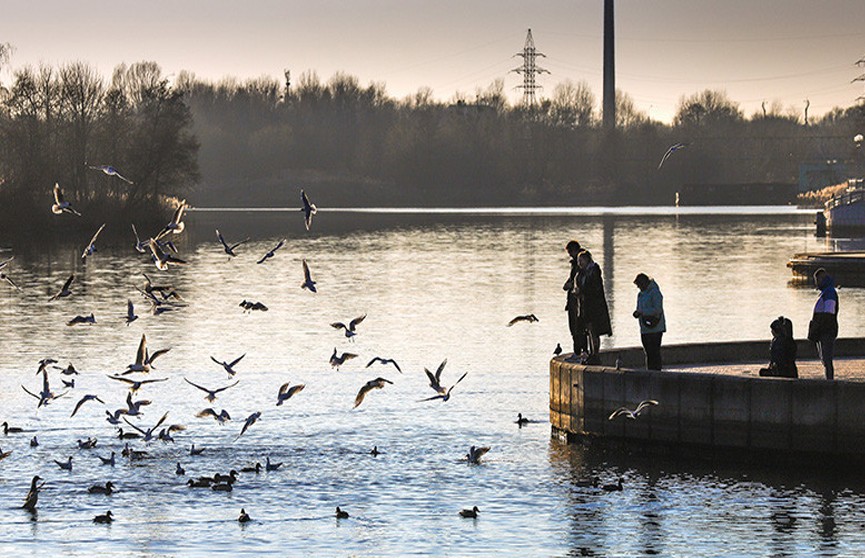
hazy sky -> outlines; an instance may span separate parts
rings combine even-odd
[[[285,67],[296,77],[305,70],[315,70],[324,81],[339,70],[357,76],[362,83],[383,82],[391,96],[401,98],[426,85],[438,99],[448,100],[458,91],[473,96],[475,91],[502,77],[511,100],[519,100],[521,77],[509,72],[522,61],[512,56],[523,47],[527,29],[531,27],[538,50],[548,55],[538,63],[552,73],[538,79],[549,96],[557,82],[586,80],[601,100],[603,0],[357,0],[353,1],[317,0],[1,0],[0,5],[0,41],[14,45],[12,67],[79,60],[90,62],[108,77],[115,64],[154,59],[169,74],[188,69],[201,78],[216,80],[228,75],[244,78],[268,75],[281,79]],[[809,115],[817,116],[836,106],[849,107],[865,90],[862,82],[850,83],[865,70],[853,64],[865,55],[865,0],[617,0],[616,7],[617,86],[632,95],[638,107],[656,119],[669,122],[681,97],[707,88],[722,89],[749,115],[760,110],[761,101],[778,102],[802,114],[806,97],[811,103]],[[6,68],[0,78],[7,85],[11,74]]]

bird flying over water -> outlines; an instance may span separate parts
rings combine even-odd
[[[185,210],[188,206],[186,200],[182,200],[176,208],[171,221],[156,235],[155,239],[158,240],[171,233],[176,234],[183,232],[185,225],[182,220],[184,215]]]
[[[286,241],[286,239],[283,239],[278,242],[276,246],[269,251],[260,259],[255,263],[261,264],[270,258],[274,257],[276,251],[282,247]]]
[[[239,383],[239,379],[232,384],[219,388],[212,390],[199,385],[194,383],[190,381],[186,378],[184,378],[185,381],[198,389],[207,393],[205,397],[207,401],[212,403],[217,398],[216,394],[235,386]]]
[[[120,376],[116,376],[108,375],[107,377],[114,380],[126,383],[129,387],[130,393],[135,393],[145,385],[151,383],[158,383],[163,382],[168,380],[170,378],[161,378],[141,380],[134,380]]]
[[[530,323],[538,322],[540,320],[533,314],[523,315],[517,316],[510,320],[510,321],[506,326],[510,327],[517,323],[524,321]]]
[[[154,433],[161,425],[167,418],[169,412],[166,412],[154,426],[145,430],[137,426],[123,417],[123,420],[130,426],[136,430],[143,435],[143,442],[149,442],[155,437]]]
[[[227,421],[231,420],[229,413],[223,408],[220,413],[217,414],[213,408],[205,408],[197,413],[195,417],[204,418],[211,416],[221,425]]]
[[[88,165],[88,168],[101,171],[105,174],[109,176],[114,176],[118,178],[131,185],[135,183],[122,175],[112,166],[108,165],[104,165],[94,166]]]
[[[221,361],[218,360],[212,356],[210,356],[211,360],[217,364],[221,365],[231,378],[235,376],[236,372],[233,367],[241,361],[246,355],[246,352],[231,362]]]
[[[96,322],[94,314],[92,312],[87,316],[77,315],[71,319],[65,324],[68,326],[73,326],[79,324],[95,324]]]
[[[623,416],[628,419],[634,420],[644,411],[650,407],[659,405],[658,401],[652,400],[645,400],[640,402],[636,408],[632,410],[622,407],[615,410],[607,419],[611,421],[620,416]]]
[[[349,353],[345,352],[341,355],[337,357],[337,351],[335,347],[333,353],[330,358],[330,363],[332,367],[338,370],[341,365],[345,363],[345,361],[349,360],[358,356],[357,354]]]
[[[269,310],[267,306],[261,302],[257,301],[248,301],[245,299],[238,305],[244,309],[244,313],[250,313],[253,311],[265,311],[265,312]]]
[[[368,381],[365,385],[360,388],[355,400],[354,408],[357,408],[363,401],[367,393],[373,389],[381,389],[385,387],[385,384],[393,384],[393,382],[383,378],[379,377],[375,379]]]
[[[241,430],[241,431],[235,439],[235,441],[245,433],[249,427],[250,427],[261,417],[261,412],[254,412],[247,418]]]
[[[4,272],[0,271],[0,280],[4,280],[11,286],[20,292],[21,290],[19,286],[6,274]],[[0,263],[0,270],[5,268],[14,258],[14,255]]]
[[[309,267],[306,260],[304,258],[301,265],[303,265],[304,281],[301,285],[301,288],[305,288],[310,290],[311,292],[316,293],[317,291],[316,286],[315,288],[316,281],[312,280]]]
[[[71,203],[65,200],[61,188],[59,187],[59,183],[55,183],[53,191],[55,202],[52,206],[52,213],[59,215],[65,212],[73,214],[80,217],[82,215],[72,207]]]
[[[311,203],[308,197],[303,189],[301,189],[301,195],[302,207],[300,210],[304,213],[305,225],[306,230],[309,231],[311,227],[312,221],[312,216],[317,213],[317,209],[315,205]]]
[[[82,260],[86,262],[86,258],[94,254],[97,250],[95,243],[99,235],[102,231],[105,228],[106,224],[102,224],[92,237],[90,241],[83,251],[81,256]]]
[[[335,322],[330,324],[332,328],[339,329],[344,329],[346,338],[350,339],[356,335],[356,326],[363,322],[367,315],[365,314],[361,316],[350,321],[348,326],[341,322]]]
[[[139,317],[134,313],[134,305],[130,298],[127,301],[127,312],[125,316],[122,316],[125,318],[127,327],[128,326]]]
[[[447,363],[447,359],[444,359],[439,366],[434,374],[424,367],[424,370],[430,382],[430,386],[438,393],[442,394],[447,391],[441,386],[441,375]]]
[[[77,403],[70,417],[74,417],[83,404],[87,402],[93,400],[100,402],[104,405],[104,401],[100,399],[97,395],[89,394],[80,399]]]
[[[127,370],[121,374],[126,375],[135,372],[149,372],[151,368],[156,368],[153,364],[156,358],[168,352],[171,348],[161,349],[156,351],[152,354],[150,354],[147,348],[146,335],[142,333],[142,335],[136,355],[136,359],[134,363],[128,365]]]
[[[218,240],[221,244],[225,253],[230,257],[228,258],[235,257],[237,254],[233,251],[241,245],[249,241],[251,239],[248,237],[244,239],[231,245],[226,242],[223,236],[217,228],[216,233]]]
[[[149,245],[152,256],[152,259],[157,268],[162,271],[168,270],[170,265],[184,265],[188,263],[184,260],[176,257],[162,250],[155,239],[151,238],[149,241]]]
[[[286,382],[279,388],[277,396],[277,401],[276,406],[280,406],[286,401],[291,398],[294,394],[300,392],[305,388],[305,384],[300,384],[293,386],[289,387],[291,383]]]
[[[439,391],[437,395],[427,398],[421,400],[421,402],[434,400],[437,399],[442,399],[443,403],[449,400],[451,392],[454,388],[458,384],[466,377],[468,372],[466,372],[449,388],[443,392]],[[441,389],[441,386],[438,387]]]
[[[684,143],[676,143],[671,145],[665,153],[662,158],[658,166],[658,170],[660,170],[665,161],[675,152],[688,146],[690,144]]]
[[[401,369],[396,361],[392,359],[386,359],[376,356],[367,363],[366,368],[368,368],[374,363],[378,362],[384,365],[392,364],[401,375],[402,373]]]
[[[72,293],[70,287],[75,277],[73,272],[67,279],[59,292],[52,296],[49,301],[53,301],[59,298],[64,298],[70,296]]]

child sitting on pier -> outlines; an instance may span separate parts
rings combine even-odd
[[[796,364],[797,348],[793,335],[792,323],[790,319],[781,316],[771,323],[770,327],[773,337],[770,346],[770,362],[768,368],[760,368],[759,376],[766,376],[798,378],[798,373]]]

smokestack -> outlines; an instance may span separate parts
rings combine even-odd
[[[615,63],[614,40],[614,10],[613,0],[604,0],[604,33],[603,106],[603,126],[604,130],[609,132],[615,129],[616,121],[615,96]]]

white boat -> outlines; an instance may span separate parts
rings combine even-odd
[[[840,230],[854,230],[865,231],[865,187],[863,187],[863,179],[848,179],[848,188],[842,193],[825,202],[824,214],[827,228],[836,233]]]

